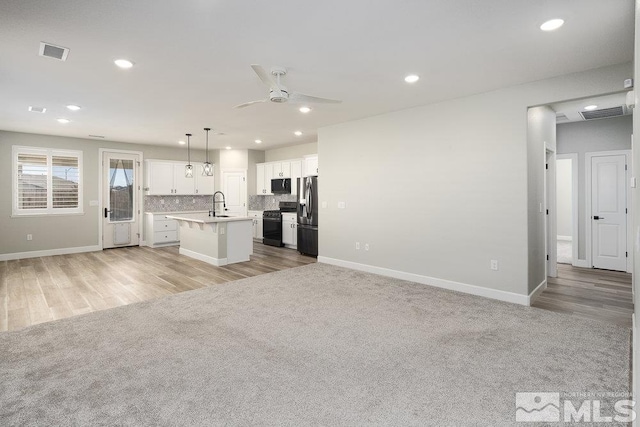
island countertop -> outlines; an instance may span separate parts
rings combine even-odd
[[[209,216],[208,213],[183,213],[179,214],[170,214],[165,216],[168,218],[183,221],[198,223],[202,224],[219,223],[233,222],[240,221],[253,221],[254,218],[250,217],[218,217],[220,216],[213,217]]]

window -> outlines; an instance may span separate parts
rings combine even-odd
[[[13,215],[68,214],[83,213],[82,198],[82,152],[41,148],[13,146]]]

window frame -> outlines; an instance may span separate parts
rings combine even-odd
[[[84,214],[83,195],[83,152],[78,150],[71,150],[23,146],[12,146],[12,216],[17,216],[22,217],[26,216],[75,215]],[[47,207],[36,209],[22,209],[18,207],[19,193],[18,166],[18,158],[21,154],[46,156],[47,162]],[[53,156],[75,157],[78,161],[78,207],[70,208],[53,208]]]

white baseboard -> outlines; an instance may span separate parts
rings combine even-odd
[[[569,236],[557,235],[557,240],[562,241],[572,241],[572,236]]]
[[[181,247],[179,250],[179,253],[186,256],[211,264],[215,266],[223,266],[228,264],[227,258],[220,259],[211,257],[203,254],[192,251],[186,249]]]
[[[529,300],[527,305],[532,305],[540,294],[547,288],[547,280],[545,279],[529,294],[528,299]]]
[[[103,250],[98,244],[93,246],[78,247],[44,250],[34,251],[15,253],[4,254],[0,254],[0,261],[4,261],[20,259],[43,257],[46,256],[63,255],[77,253],[91,252]]]
[[[436,287],[499,300],[522,305],[530,305],[531,295],[524,295],[473,285],[411,273],[374,266],[337,259],[321,256],[317,257],[318,262],[352,269],[419,283]]]
[[[590,266],[588,264],[587,260],[582,260],[578,259],[573,261],[572,265],[576,267],[586,268],[590,268]]]

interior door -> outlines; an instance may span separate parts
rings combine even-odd
[[[103,152],[103,205],[102,219],[103,223],[103,248],[108,248],[139,245],[139,232],[140,216],[139,197],[140,185],[137,181],[139,176],[140,159],[138,154],[132,154],[109,152]]]
[[[230,216],[247,216],[246,203],[246,171],[222,171],[223,191],[226,203],[226,214]]]
[[[625,180],[626,174],[625,168],[626,160],[625,155],[592,156],[591,172],[592,198],[591,220],[592,232],[592,267],[613,270],[626,271],[626,209],[627,205]]]

